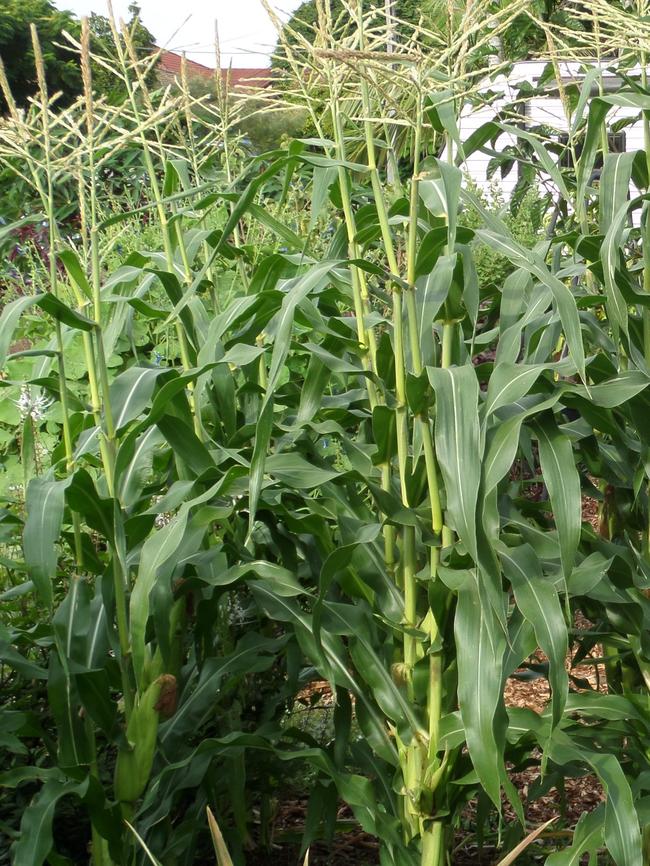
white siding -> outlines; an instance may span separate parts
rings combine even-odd
[[[534,84],[546,67],[546,63],[535,61],[516,64],[507,79],[501,74],[486,81],[485,89],[503,94],[503,98],[495,101],[489,106],[478,109],[468,105],[461,114],[460,125],[461,140],[465,140],[477,129],[494,118],[501,108],[516,97],[518,85],[525,81]],[[545,125],[559,134],[569,130],[560,98],[552,96],[534,96],[526,104],[526,116],[531,125]],[[491,156],[477,151],[469,157],[465,167],[467,174],[478,187],[488,193],[491,183],[486,174]],[[642,121],[638,121],[624,129],[627,151],[642,150],[644,146]],[[503,180],[498,170],[492,180],[497,182],[506,198],[511,194],[517,181],[518,174],[516,165]],[[577,63],[561,62],[559,68],[564,79],[573,78],[578,86],[583,76]],[[637,117],[639,112],[629,108],[613,108],[608,115],[608,124],[626,117]],[[495,149],[499,151],[508,145],[514,143],[512,136],[503,133],[497,141]],[[546,186],[550,179],[542,177],[541,181]],[[630,194],[635,195],[639,191],[632,189]],[[628,74],[634,74],[635,70],[630,70]]]

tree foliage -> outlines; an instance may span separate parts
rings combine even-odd
[[[110,25],[109,19],[104,16],[93,12],[90,16],[90,25],[92,36],[92,46],[94,58],[104,58],[110,61],[114,57],[115,51],[114,41]],[[139,59],[152,52],[155,47],[155,40],[152,33],[143,25],[140,19],[140,6],[134,2],[128,6],[130,16],[127,26],[130,36],[130,41]],[[123,81],[117,77],[108,69],[95,59],[93,63],[93,83],[96,91],[107,96],[111,101],[116,102],[122,101],[126,95]],[[155,77],[155,69],[151,69],[147,77],[147,83],[152,85]]]
[[[273,61],[273,65],[277,68],[282,68],[286,67],[285,52],[282,43],[286,41],[290,47],[301,42],[301,37],[312,43],[315,30],[318,26],[318,8],[316,0],[306,0],[295,12],[288,22]],[[417,25],[421,19],[425,21],[430,20],[435,3],[430,0],[423,2],[416,0],[395,0],[393,7],[393,14],[397,22],[396,29],[397,35],[405,35],[405,29],[412,29],[412,27],[405,28],[405,25]],[[331,14],[335,27],[340,28],[349,22],[350,17],[343,0],[333,0],[330,4]]]
[[[81,70],[77,52],[66,44],[66,32],[77,40],[80,33],[80,22],[71,12],[57,10],[51,0],[4,0],[0,6],[0,54],[6,71],[7,79],[17,105],[25,106],[36,91],[37,86],[30,26],[36,26],[43,53],[49,94],[59,93],[64,104],[75,98],[82,91]],[[109,19],[101,15],[91,12],[90,19],[93,55],[93,82],[96,93],[108,96],[111,101],[120,101],[125,95],[122,81],[96,59],[112,60],[115,52]],[[155,48],[154,36],[139,20],[140,8],[136,2],[129,5],[130,18],[127,25],[132,43],[139,57]],[[4,98],[0,93],[0,110],[7,108]]]
[[[517,61],[535,57],[546,50],[546,37],[543,28],[538,22],[562,27],[569,31],[583,32],[589,25],[579,19],[575,12],[577,4],[571,0],[531,0],[527,12],[517,15],[513,20],[512,25],[501,38],[500,45],[503,60]],[[468,5],[467,0],[393,0],[393,14],[397,23],[395,28],[397,37],[407,38],[415,25],[422,24],[423,28],[445,40],[457,32]],[[316,0],[306,0],[294,13],[287,24],[281,43],[286,41],[290,47],[300,42],[302,37],[311,43],[318,23],[318,8]],[[349,23],[350,17],[344,0],[332,0],[330,5],[332,19],[337,26],[343,27]],[[513,0],[486,0],[486,4],[496,12],[513,5]],[[274,63],[279,69],[286,65],[283,47],[280,43]],[[371,4],[363,4],[366,9]]]
[[[44,57],[48,87],[51,93],[61,91],[65,98],[72,98],[81,91],[81,74],[78,61],[72,49],[65,46],[64,29],[74,35],[79,33],[79,22],[70,12],[57,10],[51,0],[4,0],[0,6],[0,52],[11,90],[18,105],[25,105],[37,87],[30,27],[32,23],[37,27]],[[0,94],[0,107],[7,108],[4,99]]]

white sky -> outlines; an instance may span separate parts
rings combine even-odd
[[[207,66],[214,66],[214,40],[215,20],[218,21],[223,66],[231,63],[235,67],[260,67],[269,65],[269,55],[275,45],[275,30],[259,0],[139,0],[142,22],[153,34],[159,45],[178,52],[185,51],[189,57]],[[70,10],[78,16],[87,15],[92,11],[106,15],[106,0],[54,0],[58,8]],[[271,0],[271,4],[283,19],[300,6],[301,0]],[[112,0],[116,17],[128,18],[129,0]]]

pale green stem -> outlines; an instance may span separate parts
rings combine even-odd
[[[422,100],[419,94],[413,149],[413,168],[411,180],[409,207],[409,227],[407,243],[407,281],[409,288],[406,293],[411,351],[414,373],[417,377],[423,373],[415,292],[418,221],[420,156],[422,144]],[[426,753],[421,761],[428,777],[438,762],[439,727],[442,708],[442,653],[429,651],[429,679],[427,695],[427,708],[429,741]],[[443,518],[438,477],[438,470],[429,418],[428,414],[419,416],[432,517],[432,530],[444,536]],[[439,866],[444,855],[444,823],[438,820],[431,822],[421,817],[420,824],[421,848],[421,866]],[[439,638],[437,621],[432,610],[427,620],[429,641],[432,646]],[[432,580],[436,578],[439,559],[439,547],[432,547],[430,557],[430,575]]]
[[[364,273],[354,264],[350,268],[353,292],[358,341],[364,351],[362,362],[366,370],[376,372],[376,340],[374,330],[366,328],[365,319],[370,311],[367,287]],[[360,259],[360,252],[356,240],[356,224],[353,211],[348,177],[344,166],[339,166],[338,171],[339,185],[348,241],[349,255],[351,259]],[[335,135],[336,155],[342,163],[346,157],[345,145],[338,104],[333,87],[331,87],[332,98],[331,111]],[[385,562],[388,570],[392,575],[395,567],[395,528],[387,523],[383,529]],[[366,383],[371,411],[379,402],[379,396],[374,382],[368,379]],[[389,464],[382,467],[382,486],[386,491],[390,490],[391,475]]]
[[[100,451],[109,497],[116,499],[115,479],[116,433],[111,405],[108,367],[105,356],[102,325],[100,233],[98,222],[98,210],[95,157],[95,142],[91,82],[84,79],[86,90],[86,138],[90,201],[90,257],[93,316],[95,323],[93,334],[95,347],[94,352],[90,335],[84,332],[84,345],[87,361],[92,408],[95,421],[100,430]],[[129,673],[130,646],[127,597],[128,581],[115,545],[111,547],[116,616],[120,654],[119,662],[122,682],[126,721],[130,719],[133,703],[133,696]]]
[[[373,123],[368,119],[372,116],[367,80],[362,76],[361,89],[365,118],[364,125],[368,164],[384,249],[389,269],[396,279],[393,289],[393,317],[397,407],[397,432],[398,460],[403,503],[408,506],[406,482],[408,450],[408,410],[406,398],[402,295],[398,263],[388,218],[388,210],[377,168]],[[431,842],[431,829],[421,818],[418,804],[413,799],[422,788],[422,777],[428,765],[428,750],[415,740],[404,749],[403,776],[407,793],[404,802],[404,818],[411,837],[419,832],[422,838],[423,863],[435,851],[441,853],[440,844]],[[412,362],[415,374],[420,376],[422,367],[417,325],[417,311],[415,301],[415,263],[417,247],[417,209],[421,114],[416,125],[414,170],[411,188],[410,219],[407,253],[407,282],[406,299]],[[405,527],[403,533],[403,551],[402,578],[404,593],[404,620],[408,627],[416,628],[419,622],[418,611],[417,555],[415,548],[415,532],[413,527]],[[419,417],[417,421],[422,435],[434,530],[440,532],[442,523],[434,448],[428,418]],[[420,653],[419,640],[406,632],[403,639],[404,664],[406,668],[409,699],[415,701],[413,674]],[[428,700],[428,713],[438,714],[429,720],[429,731],[434,733],[433,759],[436,760],[440,707],[440,677],[435,678],[430,674],[430,681],[435,693]],[[359,4],[359,28],[362,51],[364,46],[362,9]],[[431,671],[441,669],[440,657],[432,662]],[[432,554],[432,569],[437,565],[437,549]],[[443,838],[437,829],[434,835]]]
[[[451,366],[453,343],[455,331],[455,322],[445,321],[443,325],[441,363],[441,368],[445,369]],[[453,534],[450,528],[445,523],[442,530],[442,541],[443,547],[450,547],[453,543]]]

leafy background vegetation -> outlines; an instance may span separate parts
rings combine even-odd
[[[138,23],[70,26],[69,51],[81,90],[56,100],[47,43],[32,27],[33,97],[14,96],[9,63],[0,78],[6,110],[0,129],[3,198],[0,449],[2,620],[0,625],[3,860],[21,866],[74,863],[238,864],[304,857],[306,849],[360,829],[376,840],[381,866],[429,866],[485,860],[569,866],[582,860],[639,866],[648,864],[649,601],[648,394],[650,351],[650,258],[647,254],[648,153],[607,153],[607,128],[617,106],[635,106],[650,138],[645,60],[645,12],[598,0],[591,11],[578,4],[537,10],[526,3],[450,5],[428,20],[404,20],[395,52],[384,51],[392,26],[376,11],[318,4],[308,37],[289,23],[282,36],[283,81],[251,102],[218,77],[214,94],[197,90],[183,68],[175,89],[155,89],[151,56],[138,51]],[[486,58],[528,27],[543,35],[551,58],[546,81],[558,71],[556,50],[582,56],[616,48],[630,71],[616,92],[599,95],[600,68],[587,69],[575,95],[563,94],[569,142],[547,129],[515,127],[516,101],[464,142],[457,123],[463,104],[484,105]],[[530,820],[531,804],[589,774],[602,797],[573,824],[561,796],[551,825]],[[494,170],[522,169],[514,200],[476,191],[463,175],[467,159],[479,148],[494,156]],[[261,154],[242,131],[288,110],[305,124]],[[533,710],[504,700],[513,674],[543,684],[549,698]],[[298,831],[277,827],[284,802],[307,795]],[[517,139],[505,156],[497,156],[493,143],[505,129]],[[513,783],[523,773],[531,780],[526,796]],[[633,27],[640,41],[631,55],[627,36]]]

